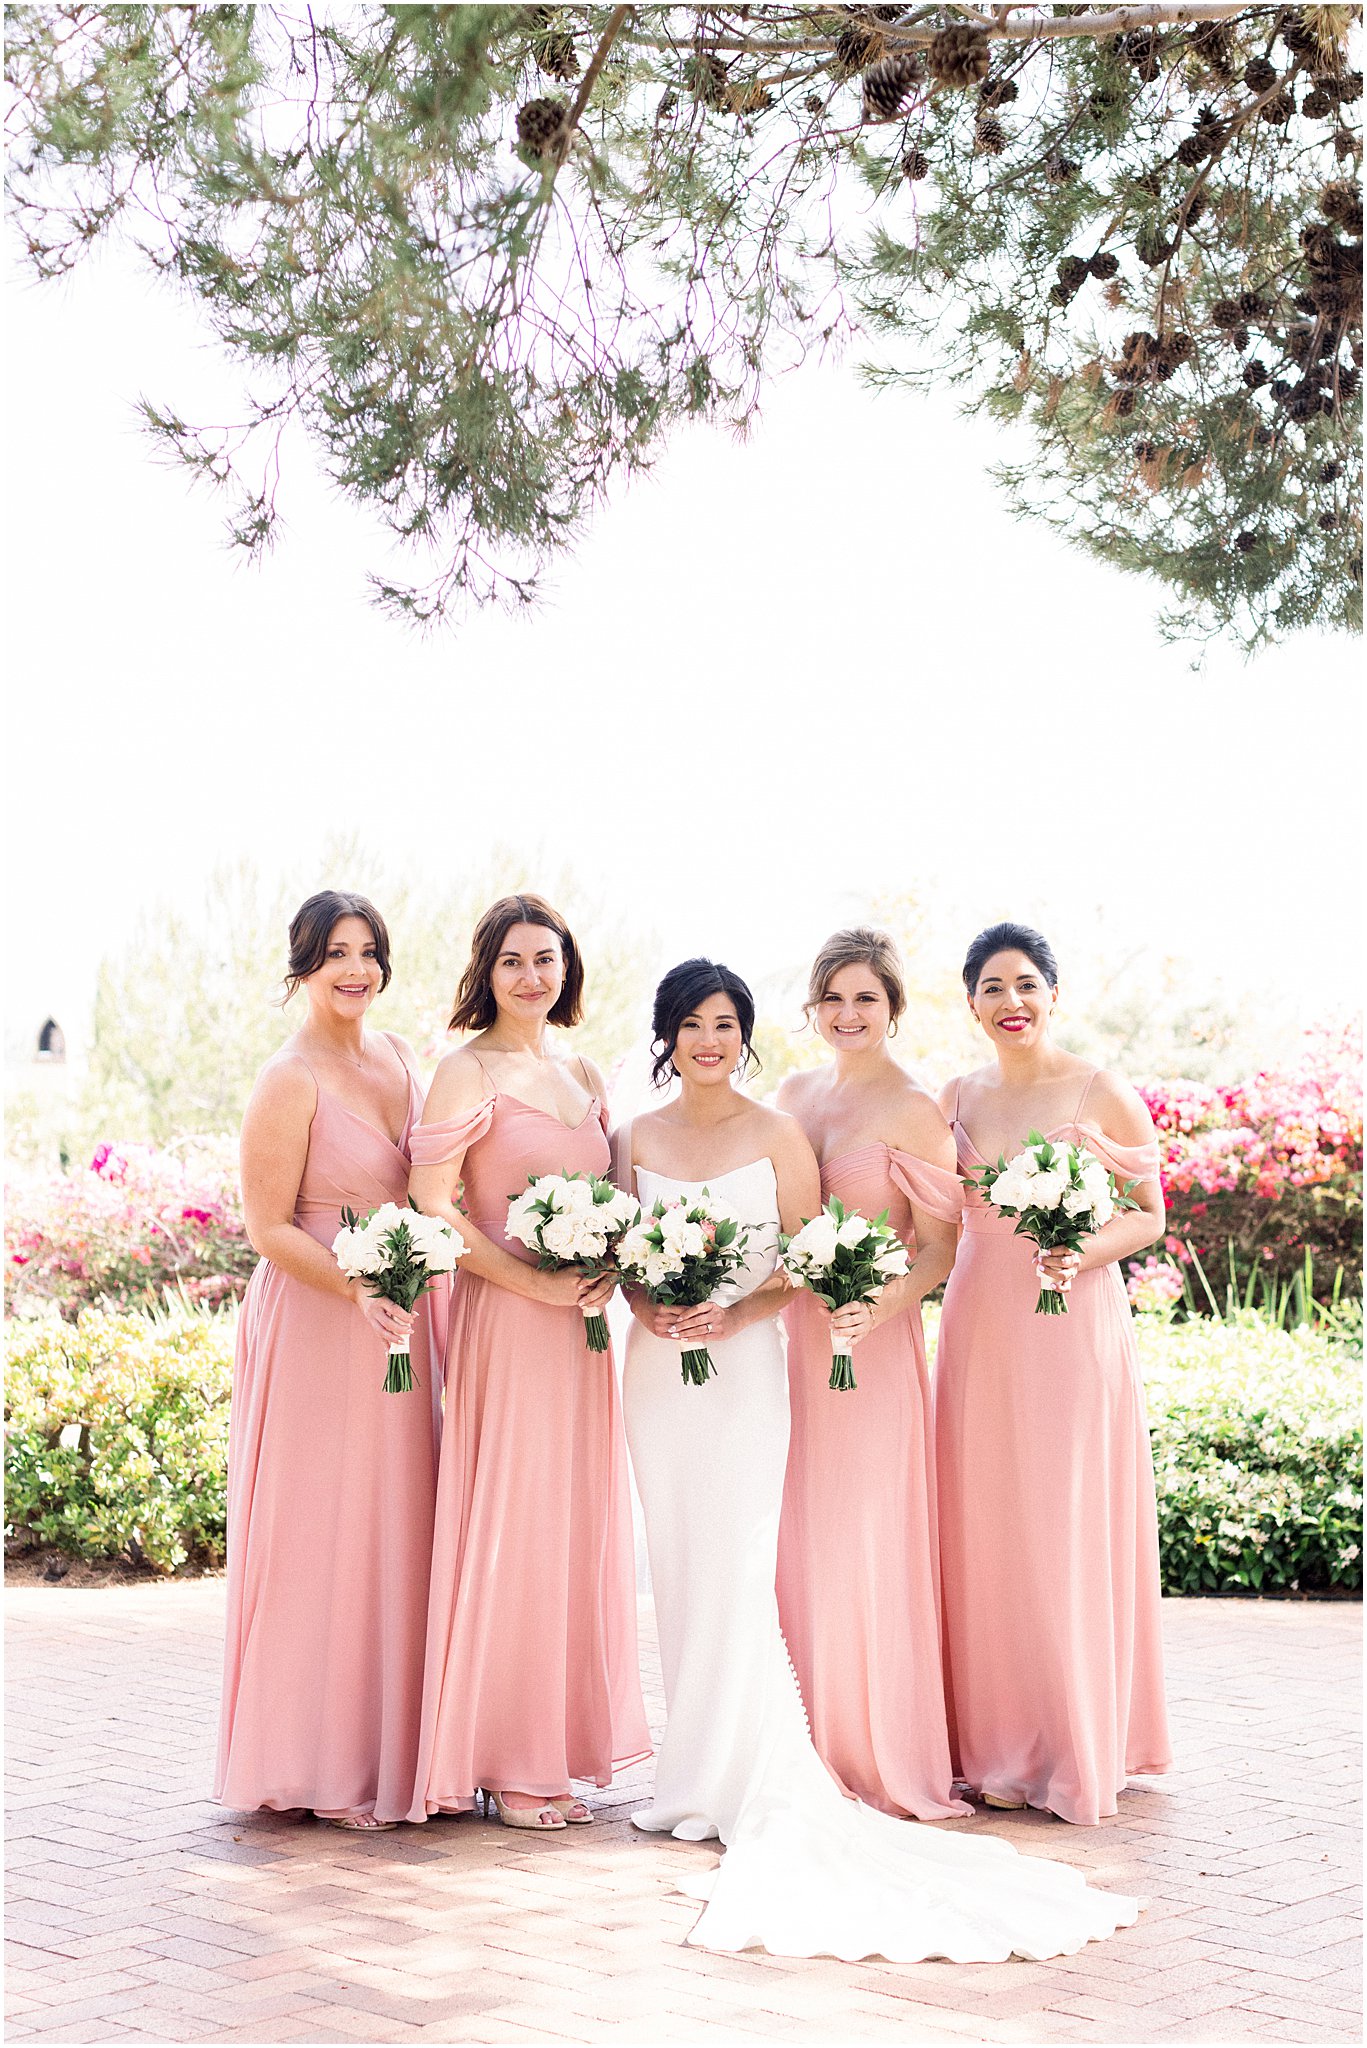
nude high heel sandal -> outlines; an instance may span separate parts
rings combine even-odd
[[[546,1801],[539,1808],[515,1809],[508,1806],[498,1791],[481,1788],[484,1818],[488,1819],[491,1800],[502,1825],[507,1827],[547,1832],[562,1830],[567,1826],[566,1820],[551,1801]]]

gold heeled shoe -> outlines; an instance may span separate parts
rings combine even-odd
[[[978,1795],[987,1807],[1005,1811],[1025,1810],[1027,1802],[1023,1800],[1008,1799],[987,1792],[983,1792]]]
[[[563,1830],[567,1824],[566,1818],[558,1811],[553,1801],[546,1800],[537,1808],[515,1809],[508,1806],[498,1791],[481,1787],[480,1794],[483,1801],[483,1815],[488,1819],[491,1800],[500,1821],[506,1827],[547,1832]]]
[[[589,1825],[595,1821],[596,1816],[583,1800],[572,1795],[565,1798],[551,1798],[545,1803],[558,1811],[567,1825]]]

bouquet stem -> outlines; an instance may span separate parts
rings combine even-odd
[[[388,1367],[382,1390],[388,1393],[407,1393],[412,1391],[415,1381],[412,1371],[409,1351],[406,1342],[389,1346]]]
[[[852,1368],[852,1355],[846,1352],[834,1351],[832,1359],[832,1366],[829,1382],[829,1390],[842,1391],[855,1390],[857,1385]]]
[[[1066,1295],[1060,1291],[1052,1288],[1041,1288],[1036,1305],[1035,1314],[1058,1316],[1069,1313]]]
[[[685,1348],[681,1355],[682,1377],[686,1384],[703,1385],[711,1377],[715,1376],[715,1369],[708,1350],[704,1348]]]
[[[610,1338],[606,1319],[600,1310],[586,1307],[582,1311],[585,1323],[586,1348],[591,1352],[599,1353],[604,1352],[609,1348]]]

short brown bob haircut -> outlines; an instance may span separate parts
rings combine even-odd
[[[288,967],[284,982],[286,1002],[290,1000],[304,981],[324,964],[332,932],[338,923],[348,916],[360,917],[370,928],[381,973],[380,991],[388,986],[391,976],[390,938],[384,921],[368,898],[354,892],[323,890],[304,901],[290,923]]]
[[[496,1019],[497,1007],[491,984],[492,972],[511,926],[521,923],[547,928],[558,937],[564,961],[565,977],[561,992],[547,1019],[552,1024],[569,1028],[581,1022],[584,973],[579,949],[563,918],[538,894],[517,894],[500,898],[483,913],[474,931],[469,960],[460,981],[448,1029],[472,1031],[488,1029]]]
[[[803,1006],[809,1017],[822,999],[832,976],[846,966],[867,965],[882,984],[889,1002],[892,1030],[905,1009],[906,1000],[901,961],[894,940],[885,930],[869,927],[855,927],[837,931],[824,942],[812,965],[807,996]]]

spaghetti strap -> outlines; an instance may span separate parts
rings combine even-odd
[[[1100,1070],[1093,1066],[1087,1077],[1072,1120],[1075,1126],[1080,1124],[1083,1110],[1092,1086]]]
[[[617,1189],[634,1197],[635,1191],[632,1180],[631,1138],[634,1119],[629,1119],[611,1133],[610,1141],[611,1153],[610,1177]]]
[[[954,1096],[952,1110],[951,1122],[958,1125],[960,1117],[960,1096],[962,1084],[962,1076],[956,1078],[954,1086]]]

